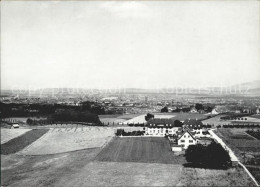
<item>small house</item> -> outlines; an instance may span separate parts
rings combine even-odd
[[[193,145],[197,144],[198,141],[194,136],[189,130],[184,130],[184,131],[179,137],[177,141],[178,143],[178,145],[180,145],[185,149],[186,149],[190,146],[188,145]]]
[[[19,128],[19,124],[18,123],[14,123],[12,124],[11,125],[11,129],[18,128]]]

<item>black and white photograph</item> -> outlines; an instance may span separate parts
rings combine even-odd
[[[65,0],[1,0],[1,7],[0,119],[1,131],[1,187],[73,187],[98,186],[260,186],[260,0]]]

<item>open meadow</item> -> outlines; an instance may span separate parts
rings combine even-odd
[[[123,122],[123,124],[129,124],[146,123],[147,121],[145,119],[146,114],[142,114],[144,115],[140,115],[138,116]],[[168,119],[169,118],[174,118],[172,117],[176,116],[170,113],[167,114],[163,113],[157,113],[159,114],[154,114],[154,118],[164,118]]]
[[[139,137],[114,137],[115,128],[107,127],[80,127],[44,129],[33,129],[20,136],[10,140],[8,143],[14,141],[13,145],[19,145],[19,142],[24,146],[14,150],[13,154],[1,155],[1,186],[58,186],[62,187],[67,186],[135,186],[194,186],[198,185],[209,186],[253,186],[254,184],[242,168],[233,168],[226,170],[220,170],[193,168],[185,166],[186,160],[183,155],[176,155],[170,151],[170,146],[167,138]],[[16,142],[20,137],[25,138],[20,141]],[[34,140],[29,143],[27,139]]]
[[[234,151],[236,155],[239,159],[248,169],[259,183],[260,183],[260,172],[259,174],[260,168],[260,140],[257,139],[250,135],[245,132],[247,129],[228,128],[224,128],[222,129],[218,129],[215,133]]]
[[[53,154],[65,152],[74,151],[82,149],[93,148],[100,147],[109,142],[114,135],[114,129],[105,127],[77,127],[79,128],[73,127],[75,128],[56,128],[50,129],[48,133],[46,133],[43,137],[39,139],[31,145],[24,149],[20,154],[29,155],[36,155]]]
[[[104,147],[100,147],[50,155],[25,155],[19,154],[5,155],[1,155],[1,169],[2,175],[1,186],[40,186],[58,186],[62,187],[67,186],[199,186],[252,186],[254,185],[246,173],[240,168],[233,168],[226,170],[205,169],[184,167],[183,164],[186,161],[182,155],[176,156],[173,152],[169,151],[169,145],[164,138],[144,138],[115,138],[108,144]]]
[[[36,141],[46,133],[50,129],[35,129],[28,131],[19,136],[15,137],[16,138],[11,139],[5,143],[1,144],[1,154],[6,155],[15,153],[22,150],[26,147],[30,145],[35,141]],[[24,131],[21,128],[22,132]],[[19,130],[21,129],[16,129]]]
[[[230,121],[224,120],[220,118],[223,117],[228,116],[226,115],[217,115],[213,117],[208,119],[202,120],[202,123],[205,125],[209,124],[210,125],[215,126],[222,125],[220,126],[225,125],[226,125],[230,123]]]

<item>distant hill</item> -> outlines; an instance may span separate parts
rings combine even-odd
[[[260,95],[260,80],[257,80],[253,81],[240,84],[238,84],[231,87],[235,87],[241,90],[241,92],[245,93],[243,94],[256,95]]]

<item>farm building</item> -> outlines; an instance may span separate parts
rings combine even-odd
[[[172,135],[176,134],[180,127],[175,127],[174,125],[174,121],[171,119],[167,119],[153,118],[155,119],[150,119],[147,123],[145,129],[145,135],[154,136],[159,136]]]
[[[186,149],[190,146],[188,145],[193,145],[197,144],[199,140],[194,137],[195,134],[191,132],[188,130],[184,130],[184,132],[180,135],[179,135],[177,140],[177,144],[183,146],[184,149]]]
[[[190,110],[190,113],[198,113],[197,109],[194,107],[193,106]]]
[[[17,123],[12,123],[11,126],[12,130],[14,128],[19,128],[19,124]]]
[[[203,124],[200,120],[196,119],[187,119],[183,122],[183,126],[188,127],[190,128],[188,129],[201,129],[203,126]]]

